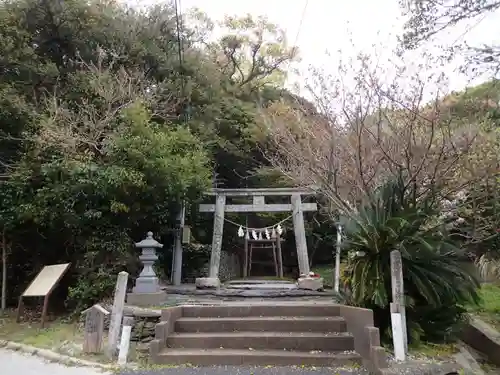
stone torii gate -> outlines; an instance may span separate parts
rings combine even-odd
[[[217,288],[220,286],[219,271],[225,212],[251,213],[262,212],[292,212],[292,216],[295,236],[299,269],[301,274],[307,274],[310,272],[304,223],[303,212],[317,211],[317,203],[302,203],[302,197],[305,196],[315,195],[313,191],[304,189],[294,188],[265,188],[227,189],[215,188],[206,194],[210,196],[215,196],[215,204],[202,204],[198,207],[200,212],[214,212],[214,223],[209,273],[208,277],[200,278],[195,279],[197,288]],[[266,196],[290,196],[290,203],[284,204],[266,204]],[[226,197],[252,197],[252,202],[248,204],[226,204]]]

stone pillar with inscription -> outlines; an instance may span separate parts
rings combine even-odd
[[[394,347],[396,359],[400,360],[404,360],[408,351],[407,328],[406,320],[404,288],[403,269],[401,253],[395,250],[390,253],[392,299],[392,303],[390,303],[391,320],[392,322]]]
[[[128,273],[122,270],[118,275],[114,293],[114,297],[109,326],[108,339],[106,353],[108,359],[112,359],[116,353],[121,327],[121,323],[122,319],[128,283]]]
[[[136,280],[132,293],[127,294],[127,303],[136,306],[157,306],[162,304],[166,299],[166,293],[160,288],[158,280],[153,267],[155,262],[158,258],[155,251],[163,247],[163,245],[154,239],[152,232],[148,232],[146,238],[134,245],[138,248],[141,249],[142,253],[139,258],[143,264],[143,268],[139,276]]]

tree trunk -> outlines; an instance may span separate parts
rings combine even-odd
[[[5,235],[5,228],[2,233],[2,278],[1,301],[1,312],[5,312],[6,308],[7,292],[7,247]]]

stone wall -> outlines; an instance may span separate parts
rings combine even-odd
[[[134,317],[134,325],[132,329],[131,341],[141,342],[145,343],[149,342],[154,339],[155,333],[155,328],[156,324],[160,322],[160,316],[156,317]]]
[[[225,281],[242,277],[241,276],[241,269],[240,260],[237,254],[228,252],[223,250],[221,254],[219,273],[219,280]],[[196,272],[196,277],[208,277],[209,263],[208,261],[203,267]]]
[[[221,260],[219,273],[219,277],[221,281],[229,280],[241,277],[241,270],[239,257],[234,253],[230,253],[222,250],[221,256]]]
[[[154,339],[156,325],[160,320],[161,310],[157,310],[135,307],[125,306],[124,311],[124,316],[130,317],[134,318],[131,337],[131,341],[147,343]],[[104,327],[106,332],[108,331],[110,322],[110,314],[104,319]],[[103,304],[102,306],[109,311],[111,312],[112,306]],[[83,315],[80,321],[83,328],[85,318]]]

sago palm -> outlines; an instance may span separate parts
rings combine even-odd
[[[402,258],[404,283],[408,316],[416,319],[420,316],[429,316],[418,309],[425,306],[426,309],[438,309],[443,306],[461,306],[465,304],[478,301],[477,280],[459,263],[461,251],[447,236],[444,227],[437,219],[439,214],[434,196],[429,195],[416,198],[415,190],[409,192],[401,179],[396,178],[382,185],[346,224],[346,249],[349,253],[348,278],[353,300],[357,304],[374,309],[381,329],[387,328],[389,324],[391,295],[390,253],[394,250],[400,250]],[[420,330],[427,326],[419,322],[409,322],[418,324]],[[463,311],[461,307],[452,320],[456,319]],[[450,327],[440,327],[445,330]]]

